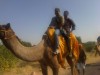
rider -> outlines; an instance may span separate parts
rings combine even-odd
[[[97,39],[97,44],[99,47],[100,43],[100,35]]]
[[[63,35],[66,41],[68,48],[70,57],[71,55],[72,57],[72,53],[71,50],[72,52],[70,45],[70,31],[71,33],[74,29],[75,31],[75,24],[72,19],[71,19],[68,17],[69,13],[68,11],[64,11],[64,21],[65,19],[64,26],[63,27],[64,31],[62,35]]]
[[[54,38],[55,42],[55,47],[53,52],[54,54],[58,54],[59,52],[59,48],[58,50],[59,44],[58,36],[60,33],[60,29],[61,31],[63,24],[64,26],[64,19],[62,15],[61,17],[60,10],[59,8],[55,8],[55,15],[52,19],[50,24],[49,27],[53,27],[55,30],[55,40]]]

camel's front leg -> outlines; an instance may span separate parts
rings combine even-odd
[[[73,62],[70,56],[66,56],[66,59],[71,68],[71,74],[73,75]]]
[[[51,63],[51,66],[50,66],[53,72],[53,75],[58,75],[60,66],[57,59],[57,58],[56,54],[51,61],[52,65]]]
[[[53,75],[58,75],[59,69],[60,68],[54,67],[52,67]]]
[[[40,62],[40,63],[42,71],[42,74],[44,75],[48,75],[47,68],[47,66],[45,62],[43,61]]]
[[[68,56],[66,56],[66,59],[71,68],[71,75],[79,75],[76,65],[75,61],[70,57]]]

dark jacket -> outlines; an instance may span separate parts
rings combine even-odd
[[[54,26],[55,29],[58,29],[64,25],[64,18],[62,16],[56,17],[57,16],[53,17],[49,26]]]
[[[64,26],[65,30],[69,28],[69,29],[74,30],[75,30],[75,24],[72,19],[69,18],[65,19],[65,21]]]
[[[83,49],[80,50],[79,58],[78,62],[81,63],[85,63],[86,59],[86,55]]]

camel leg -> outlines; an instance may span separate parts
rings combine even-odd
[[[43,60],[41,63],[40,61],[40,65],[42,70],[42,74],[44,75],[48,75],[47,68],[47,66]]]
[[[71,57],[67,56],[66,59],[71,68],[71,74],[73,75],[73,63]]]
[[[58,70],[58,68],[54,68],[52,69],[53,71],[53,75],[58,75],[59,68]]]
[[[73,65],[74,63],[73,68],[73,75],[80,75],[80,73],[77,68],[77,66],[74,62]]]
[[[50,66],[53,72],[53,75],[58,75],[59,69],[60,68],[57,58],[57,56],[54,56],[52,61],[51,62],[52,64]]]
[[[78,74],[80,75],[80,70],[78,70]]]
[[[77,68],[74,62],[70,56],[66,56],[66,59],[71,68],[71,75],[79,75]]]
[[[54,65],[54,66],[51,67],[52,71],[53,71],[53,75],[58,75],[59,69],[59,67]]]
[[[83,69],[83,75],[85,75],[85,69]]]

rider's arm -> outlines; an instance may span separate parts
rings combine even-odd
[[[49,27],[55,27],[55,17],[53,17],[49,25]]]
[[[64,19],[61,15],[60,21],[60,25],[61,27],[59,28],[62,28],[64,24]]]
[[[76,26],[73,20],[71,19],[70,18],[70,22],[72,26],[72,31],[75,30],[75,26]]]

